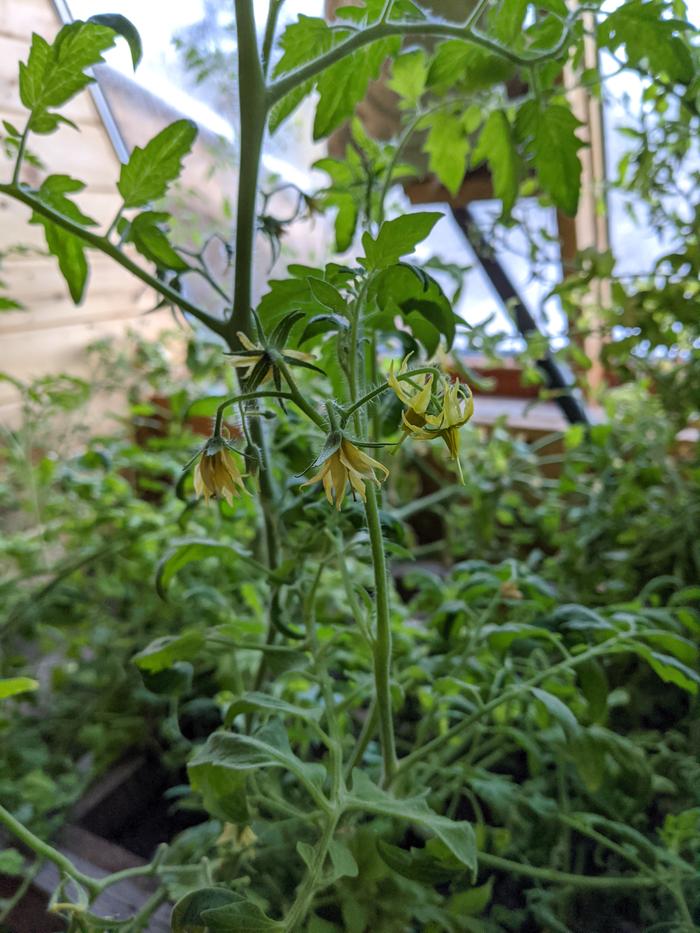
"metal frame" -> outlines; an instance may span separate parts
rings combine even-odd
[[[512,315],[518,331],[525,337],[541,333],[536,322],[505,271],[493,254],[480,231],[473,215],[467,206],[452,207],[452,215],[475,255],[489,281],[506,308]],[[548,388],[559,391],[554,400],[570,423],[588,424],[589,420],[584,407],[574,393],[575,389],[567,379],[561,367],[549,352],[536,363],[546,378]]]
[[[129,149],[120,131],[113,113],[97,79],[88,86],[88,87],[99,116],[104,126],[116,155],[120,162],[126,163],[129,158]],[[69,7],[68,0],[52,0],[55,9],[60,19],[64,24],[73,22],[74,18]]]

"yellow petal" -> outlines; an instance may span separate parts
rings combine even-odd
[[[260,350],[262,353],[262,348],[252,342],[249,338],[244,332],[237,332],[237,336],[244,349],[249,350]]]

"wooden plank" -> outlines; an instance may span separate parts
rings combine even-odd
[[[29,149],[40,158],[46,170],[41,171],[26,163],[23,169],[22,179],[32,185],[37,186],[46,174],[67,174],[84,182],[95,190],[104,191],[115,191],[120,169],[120,164],[104,128],[100,126],[83,124],[79,132],[66,125],[48,136],[30,136]],[[13,161],[7,158],[3,152],[0,156],[0,177],[11,175]],[[0,116],[13,120],[13,114],[0,109]]]
[[[0,0],[0,36],[28,40],[32,32],[36,32],[48,39],[52,39],[60,25],[59,17],[51,0]]]
[[[46,327],[31,333],[6,334],[2,338],[2,357],[0,368],[22,381],[49,374],[68,373],[77,376],[87,377],[90,373],[86,348],[98,340],[111,338],[124,340],[129,329],[147,337],[154,337],[165,329],[173,329],[172,317],[167,309],[144,315],[132,309],[115,309],[112,319],[73,324],[56,327]],[[14,400],[14,391],[10,385],[0,383],[0,404],[11,405]]]
[[[154,292],[108,257],[93,254],[89,256],[91,270],[85,300],[77,307],[73,302],[53,257],[40,258],[29,262],[10,262],[3,267],[2,277],[7,286],[6,294],[24,304],[24,310],[0,314],[0,335],[32,331],[42,328],[120,316],[115,314],[115,306],[125,309],[132,315],[152,308],[156,301]],[[4,355],[0,348],[0,361]]]
[[[46,247],[43,229],[40,225],[29,225],[30,212],[29,208],[11,198],[0,196],[0,251],[5,251],[9,248],[20,244],[46,252]],[[84,213],[96,220],[99,224],[106,226],[116,213],[121,201],[116,191],[96,190],[90,189],[75,197],[75,201],[79,204]]]

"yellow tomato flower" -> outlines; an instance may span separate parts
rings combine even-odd
[[[237,354],[230,354],[228,358],[235,368],[242,370],[243,379],[249,378],[256,365],[266,356],[266,349],[254,343],[242,332],[237,332],[237,336],[245,352]],[[310,364],[316,359],[314,355],[300,351],[285,349],[282,352],[284,357]],[[273,376],[273,364],[271,359],[269,365],[259,384],[263,384],[269,381]]]
[[[207,442],[201,453],[194,471],[194,488],[198,497],[204,497],[207,503],[210,497],[222,496],[230,506],[234,496],[239,496],[241,491],[246,491],[242,476],[232,452],[222,437],[212,437]]]
[[[373,471],[378,470],[384,474],[383,480],[389,475],[389,470],[381,463],[365,454],[347,439],[341,438],[339,442],[322,460],[320,470],[302,485],[307,486],[321,481],[329,504],[335,503],[336,509],[340,510],[344,499],[348,482],[362,500],[366,502],[365,480],[373,482],[379,487],[380,481]]]
[[[442,437],[448,447],[450,458],[456,462],[460,478],[463,483],[463,476],[459,456],[459,429],[472,417],[474,409],[473,396],[469,387],[461,383],[457,382],[445,388],[442,399],[442,408],[439,414],[426,414],[424,425],[420,426],[407,425],[410,432],[416,439],[430,440],[436,437]]]
[[[407,407],[403,414],[403,420],[406,431],[410,431],[417,426],[425,425],[425,415],[431,400],[433,380],[433,374],[422,374],[423,385],[417,384],[417,380],[421,380],[421,373],[413,379],[407,378],[399,378],[408,372],[408,355],[402,362],[397,376],[395,375],[392,361],[387,382],[400,400]]]

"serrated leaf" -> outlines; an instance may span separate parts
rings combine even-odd
[[[462,82],[467,86],[470,92],[496,84],[507,79],[513,73],[513,66],[503,58],[472,44],[457,40],[450,40],[439,43],[428,71],[427,82],[428,87],[452,90],[457,83]]]
[[[140,669],[151,672],[158,672],[168,668],[178,661],[188,661],[200,650],[205,640],[203,634],[195,630],[189,630],[178,635],[170,636],[163,636],[153,641],[146,647],[133,656],[133,661]]]
[[[418,244],[428,236],[437,222],[442,218],[443,214],[436,212],[408,213],[393,220],[383,222],[376,237],[374,239],[368,231],[363,234],[362,243],[365,253],[365,258],[359,260],[370,272],[385,269],[394,264],[403,256],[412,253]]]
[[[288,25],[280,37],[279,45],[283,53],[276,65],[274,72],[275,77],[282,75],[297,68],[330,49],[334,42],[333,31],[325,20],[320,17],[311,17],[301,13],[297,19]]]
[[[233,560],[248,557],[248,552],[242,550],[231,544],[225,544],[214,540],[197,538],[184,540],[167,553],[158,566],[156,577],[156,589],[161,598],[167,599],[167,589],[174,576],[181,568],[194,561],[202,560],[211,557],[217,557],[221,559]]]
[[[124,200],[124,208],[144,206],[164,196],[170,183],[178,177],[182,168],[182,161],[191,149],[197,134],[197,127],[192,121],[184,119],[171,124],[159,133],[143,148],[135,147],[128,162],[122,166],[119,181],[117,187]]]
[[[20,694],[37,690],[40,684],[34,679],[22,676],[18,677],[0,679],[0,700],[5,699]]]
[[[268,124],[270,132],[273,135],[279,127],[297,108],[306,97],[310,95],[313,90],[315,83],[313,78],[301,83],[279,100],[271,109]]]
[[[529,0],[507,0],[498,4],[490,11],[489,20],[490,30],[495,38],[503,43],[510,44],[517,38],[522,29],[529,4]]]
[[[471,824],[465,821],[454,821],[434,813],[428,805],[424,797],[397,798],[375,785],[367,775],[355,769],[353,775],[352,793],[348,801],[351,807],[369,812],[397,818],[424,827],[437,836],[455,858],[475,875],[477,867],[477,854],[475,834]]]
[[[68,286],[72,299],[77,305],[83,297],[88,275],[88,268],[83,241],[35,211],[30,218],[30,223],[43,226],[48,249],[57,258],[61,272]],[[78,206],[68,198],[67,194],[80,192],[85,188],[84,183],[64,175],[51,175],[45,179],[41,186],[34,193],[36,197],[53,209],[75,222],[86,226],[96,224],[93,220],[82,212]]]
[[[488,162],[493,180],[494,194],[502,201],[504,214],[509,214],[513,207],[518,191],[518,158],[511,128],[507,115],[502,110],[496,110],[489,115],[483,128],[473,155],[474,162],[484,160]]]
[[[549,195],[556,206],[571,216],[575,215],[577,209],[581,183],[581,163],[576,152],[584,143],[574,134],[580,123],[569,108],[561,104],[553,104],[541,109],[537,101],[529,101],[521,107],[518,116],[518,130],[525,139],[542,189]]]
[[[394,59],[392,66],[392,75],[387,85],[402,98],[402,106],[411,107],[416,106],[425,89],[428,75],[428,64],[425,50],[417,49],[402,54]]]
[[[470,145],[469,138],[456,115],[441,110],[434,113],[430,118],[429,129],[423,145],[423,151],[429,155],[429,168],[452,195],[456,194],[464,179]]]
[[[88,22],[95,23],[109,28],[126,40],[130,50],[134,72],[142,58],[143,53],[141,39],[138,31],[131,21],[121,14],[111,13],[99,14],[89,17]]]
[[[145,211],[137,215],[130,223],[128,233],[128,240],[133,243],[140,254],[150,261],[156,264],[159,268],[182,272],[190,267],[171,245],[163,227],[169,219],[169,215],[163,212]]]
[[[76,21],[62,27],[51,45],[35,32],[32,37],[32,43],[27,63],[19,63],[19,86],[21,103],[32,112],[30,127],[34,132],[49,132],[56,128],[56,124],[41,124],[48,108],[60,107],[95,79],[84,73],[85,69],[103,61],[102,52],[114,46],[115,34],[113,30],[96,23]]]
[[[623,45],[630,66],[639,67],[655,76],[666,74],[671,80],[686,83],[692,80],[694,72],[693,61],[689,48],[683,38],[683,33],[692,28],[687,22],[666,16],[670,6],[665,0],[634,0],[621,4],[599,23],[598,38],[600,46],[615,51]]]
[[[396,52],[400,46],[400,37],[391,37],[374,42],[331,65],[317,78],[317,87],[319,98],[314,119],[313,136],[315,140],[325,138],[345,120],[352,116],[358,103],[365,97],[369,81],[377,78],[386,59]]]

